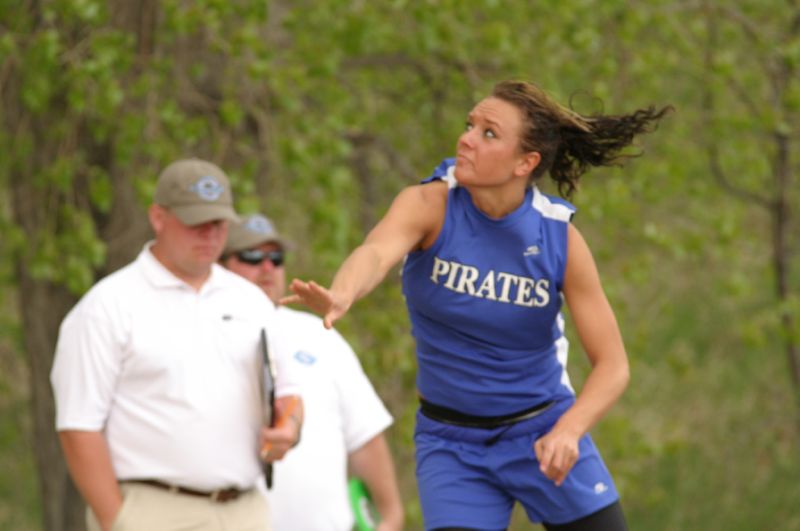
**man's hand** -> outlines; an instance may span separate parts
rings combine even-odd
[[[275,406],[276,423],[274,427],[263,427],[261,433],[261,459],[267,462],[274,462],[282,459],[290,449],[299,442],[303,416],[302,400],[297,394],[285,397],[277,398]]]

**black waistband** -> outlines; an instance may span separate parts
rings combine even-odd
[[[554,402],[550,401],[544,402],[527,409],[512,414],[497,416],[478,416],[466,414],[446,407],[434,404],[420,397],[420,409],[423,415],[433,420],[447,424],[466,427],[490,429],[516,423],[536,416],[542,413],[551,407]]]

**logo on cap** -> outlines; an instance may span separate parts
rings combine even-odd
[[[224,186],[217,181],[214,177],[209,175],[201,177],[197,182],[190,187],[190,190],[194,192],[202,199],[208,201],[215,201],[223,194],[225,190]]]
[[[249,218],[244,224],[244,228],[251,232],[259,234],[270,234],[275,232],[272,225],[269,220],[264,217],[259,215],[256,215]]]

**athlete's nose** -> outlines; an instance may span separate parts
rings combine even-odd
[[[474,144],[473,136],[471,134],[474,130],[474,128],[465,131],[461,134],[458,140],[457,147],[460,148],[471,148]]]

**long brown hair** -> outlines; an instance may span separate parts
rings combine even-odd
[[[673,108],[667,105],[659,110],[652,106],[623,115],[601,115],[583,116],[559,103],[536,85],[520,81],[504,81],[495,85],[491,95],[517,107],[523,113],[523,129],[520,133],[520,149],[524,152],[538,152],[542,160],[529,176],[532,182],[548,172],[556,183],[560,194],[569,198],[576,189],[579,178],[592,166],[620,165],[623,159],[638,155],[620,153],[638,134],[652,131],[660,119]]]

